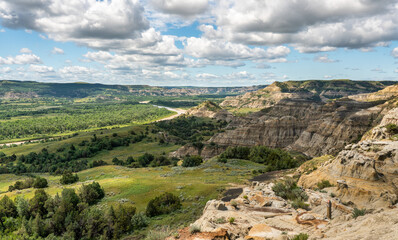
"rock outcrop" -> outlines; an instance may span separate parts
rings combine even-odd
[[[233,120],[225,131],[214,136],[211,141],[219,145],[230,146],[246,146],[263,145],[276,148],[286,148],[304,153],[310,156],[320,156],[326,154],[337,154],[346,144],[357,141],[375,124],[375,121],[383,109],[382,105],[378,106],[379,102],[359,102],[352,100],[345,99],[324,103],[320,101],[298,100],[284,99],[274,106],[241,118]]]
[[[387,112],[379,124],[363,137],[363,140],[356,144],[347,145],[335,158],[323,163],[322,166],[309,174],[303,174],[298,183],[305,188],[315,188],[317,182],[323,179],[331,182],[338,185],[336,193],[343,201],[350,202],[354,205],[359,207],[374,208],[392,206],[398,202],[398,141],[391,139],[391,135],[385,129],[385,125],[398,122],[398,107],[392,108],[389,107]],[[387,106],[396,106],[396,102],[389,102]]]
[[[234,117],[231,113],[224,109],[223,109],[219,106],[213,102],[209,101],[206,101],[196,107],[194,107],[186,111],[185,115],[190,116],[200,117],[213,118],[219,120],[223,120],[228,122],[235,118]]]
[[[389,86],[379,91],[371,93],[366,93],[349,96],[350,99],[353,99],[357,101],[372,101],[383,100],[387,100],[393,97],[398,96],[398,86],[397,84],[395,85]]]
[[[253,92],[246,93],[246,94],[234,97],[228,97],[219,105],[223,107],[242,108],[253,108],[260,109],[273,106],[284,99],[305,99],[309,100],[314,99],[320,99],[323,101],[345,97],[356,94],[361,94],[375,92],[395,83],[386,81],[382,82],[360,81],[354,81],[342,79],[343,80],[319,81],[321,80],[298,81],[275,82],[263,89]]]
[[[225,202],[218,200],[210,200],[206,205],[201,216],[198,220],[191,224],[191,229],[197,229],[201,232],[195,233],[187,234],[187,229],[181,229],[178,239],[201,239],[205,240],[220,239],[242,240],[289,239],[294,236],[301,233],[308,233],[312,236],[323,236],[323,229],[330,223],[326,216],[326,203],[331,200],[334,217],[345,216],[351,213],[352,209],[341,204],[338,199],[331,199],[328,194],[309,190],[305,193],[309,196],[308,203],[312,210],[294,209],[289,202],[275,195],[272,189],[273,183],[266,183],[254,182],[251,186],[245,187],[241,195],[231,201]],[[214,238],[213,235],[220,235],[224,238]]]

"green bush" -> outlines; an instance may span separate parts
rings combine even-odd
[[[218,159],[241,159],[248,160],[266,165],[265,171],[271,171],[283,169],[287,169],[291,168],[298,167],[305,159],[299,156],[294,157],[286,151],[279,149],[275,149],[269,148],[265,146],[258,146],[250,147],[238,146],[236,147],[229,147],[220,155]]]
[[[88,185],[82,185],[81,189],[80,190],[80,196],[81,200],[89,205],[92,205],[96,203],[102,199],[105,195],[104,189],[96,182],[94,182]]]
[[[356,218],[360,216],[364,216],[366,213],[366,209],[362,209],[354,208],[353,212],[352,213],[352,217],[356,219]]]
[[[186,156],[183,161],[182,166],[185,167],[192,167],[199,166],[203,161],[202,157],[200,156],[195,155],[193,156]]]
[[[309,204],[308,204],[301,200],[293,200],[291,204],[294,209],[298,209],[300,208],[302,209],[309,210]]]
[[[301,233],[297,235],[296,235],[291,239],[293,240],[307,240],[309,237],[309,235],[305,233]]]
[[[66,172],[62,175],[62,176],[60,180],[60,183],[64,185],[69,184],[71,184],[77,182],[79,179],[78,175],[76,174],[73,175],[70,171]]]
[[[287,179],[277,182],[272,188],[276,195],[281,197],[287,200],[296,201],[294,200],[299,200],[306,201],[308,198],[307,194],[300,188],[298,187],[296,182],[295,180],[291,178],[287,178]]]
[[[389,123],[391,124],[388,124],[385,126],[387,130],[388,133],[391,134],[398,134],[398,126],[395,124]]]
[[[179,198],[171,193],[165,193],[149,201],[146,210],[146,216],[151,217],[170,213],[176,210],[181,208],[181,203]]]
[[[317,183],[317,185],[318,189],[322,189],[334,186],[327,180],[322,180],[322,181]]]
[[[147,217],[144,213],[136,213],[131,219],[131,224],[134,230],[138,230],[148,226],[148,223],[149,221]]]
[[[48,183],[46,179],[45,178],[37,177],[36,177],[33,183],[33,187],[36,188],[44,188],[48,187]]]

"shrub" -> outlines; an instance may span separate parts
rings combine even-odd
[[[309,210],[309,204],[308,204],[301,200],[293,200],[291,204],[294,209],[298,209],[299,208],[307,210]]]
[[[201,156],[193,155],[195,156],[186,156],[183,161],[182,166],[185,167],[192,167],[199,166],[203,161]]]
[[[232,207],[237,208],[238,204],[236,201],[232,200],[230,203]]]
[[[318,189],[322,189],[334,186],[327,180],[322,180],[322,181],[317,183],[317,185]]]
[[[165,193],[161,195],[149,201],[149,202],[146,209],[146,216],[151,217],[170,213],[178,209],[182,206],[179,198],[171,193]]]
[[[80,179],[79,178],[77,174],[73,175],[72,172],[68,172],[70,171],[66,172],[65,172],[62,176],[60,180],[60,183],[64,185],[69,184],[71,184],[76,182]]]
[[[35,179],[33,183],[33,187],[36,188],[44,188],[48,187],[48,183],[46,179],[44,178],[39,177],[35,178]]]
[[[352,213],[352,217],[356,219],[356,218],[360,216],[364,216],[366,213],[366,209],[362,209],[354,208],[353,212]]]
[[[398,126],[395,124],[389,123],[391,124],[388,124],[385,126],[387,130],[388,133],[391,134],[398,134]]]
[[[168,227],[164,227],[162,228],[157,230],[153,230],[149,231],[145,239],[146,240],[156,240],[165,239],[171,235],[172,233],[172,232]]]
[[[280,149],[275,149],[269,148],[265,146],[261,146],[247,147],[240,146],[236,147],[228,147],[219,157],[219,159],[241,159],[248,160],[266,165],[265,172],[277,170],[293,168],[299,166],[301,162],[305,161],[304,157],[297,156],[293,157],[290,153]]]
[[[92,183],[88,185],[82,185],[81,189],[80,190],[80,197],[82,201],[90,205],[92,205],[96,203],[104,197],[105,195],[104,189],[101,187],[99,183],[95,182]]]
[[[199,226],[193,225],[190,227],[190,233],[193,234],[201,232],[201,230]]]
[[[143,228],[147,226],[149,221],[147,217],[144,213],[136,213],[131,219],[131,225],[134,230],[138,230]]]
[[[138,158],[138,163],[139,163],[141,167],[147,167],[154,159],[155,158],[154,155],[147,153],[144,154]]]
[[[235,222],[235,218],[234,217],[230,217],[232,218],[228,218],[230,219],[228,220],[230,224],[233,224]]]
[[[293,178],[287,178],[287,179],[277,182],[272,188],[276,195],[288,200],[294,201],[295,200],[299,200],[306,201],[308,198],[307,194],[300,188],[297,185]]]
[[[219,157],[217,160],[218,162],[223,163],[227,163],[227,158],[223,157]]]
[[[309,235],[305,233],[301,233],[297,235],[296,235],[291,239],[293,240],[307,240],[309,237]]]
[[[223,224],[227,222],[225,218],[223,217],[217,219],[216,218],[215,223],[219,224]]]

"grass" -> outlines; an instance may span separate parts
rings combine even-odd
[[[354,208],[353,212],[352,213],[352,217],[355,219],[360,216],[364,216],[366,213],[366,209],[362,209]]]
[[[105,188],[106,196],[99,204],[103,207],[116,206],[121,199],[126,199],[134,204],[138,212],[144,211],[149,200],[165,192],[170,192],[180,197],[183,207],[179,210],[168,215],[159,216],[151,219],[150,226],[138,233],[145,234],[149,231],[155,231],[155,226],[169,226],[175,229],[187,225],[195,220],[201,213],[207,201],[219,197],[219,189],[224,189],[231,183],[241,184],[251,177],[251,171],[252,167],[260,167],[248,161],[242,160],[237,160],[230,164],[226,167],[215,160],[210,160],[200,166],[192,168],[174,167],[141,168],[135,169],[113,165],[103,166],[82,171],[78,173],[79,178],[79,182],[64,186],[59,183],[60,176],[53,176],[46,174],[40,174],[41,177],[45,177],[49,182],[49,187],[44,190],[52,196],[62,192],[63,187],[70,188],[79,189],[84,182],[95,181]],[[0,191],[7,191],[9,185],[13,184],[17,180],[23,179],[28,177],[9,175],[0,175]],[[13,199],[17,196],[23,196],[28,199],[32,198],[34,194],[34,189],[25,189],[20,191],[16,191],[0,194],[0,198],[4,194]]]
[[[90,140],[95,133],[100,138],[106,136],[111,136],[115,133],[121,137],[129,135],[132,130],[138,134],[141,132],[145,132],[146,125],[136,125],[121,128],[107,129],[102,129],[90,132],[84,132],[74,136],[71,135],[60,141],[56,141],[38,142],[26,144],[0,149],[0,151],[8,155],[16,154],[18,156],[23,154],[26,155],[31,152],[38,152],[45,148],[47,148],[49,152],[55,152],[60,146],[67,146],[71,144],[77,145],[84,140]],[[181,145],[167,144],[160,144],[154,139],[157,138],[157,134],[151,133],[152,126],[148,125],[149,129],[149,134],[147,135],[153,139],[152,143],[145,138],[144,141],[136,143],[126,147],[118,147],[110,151],[102,151],[93,158],[87,160],[98,160],[100,159],[110,163],[114,157],[124,160],[129,156],[138,157],[146,152],[150,152],[155,155],[159,155],[163,153],[168,153],[177,150]]]
[[[305,162],[299,167],[299,171],[304,174],[309,174],[314,171],[324,163],[334,158],[333,156],[329,155],[325,155],[323,156],[314,158],[310,160]]]

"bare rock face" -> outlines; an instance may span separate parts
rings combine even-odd
[[[186,145],[171,153],[170,152],[170,157],[175,157],[180,159],[188,155],[199,155],[204,159],[209,159],[215,156],[220,154],[225,151],[227,147],[225,146],[216,146],[208,145],[202,146],[204,147],[200,149],[192,145],[188,144]]]
[[[395,85],[389,86],[377,92],[371,93],[366,93],[349,96],[349,98],[359,101],[369,101],[386,100],[392,97],[394,97],[398,95],[398,86],[397,84]]]
[[[366,95],[370,92],[375,92],[382,89],[387,86],[394,84],[394,82],[371,82],[361,81],[339,80],[323,81],[311,80],[309,81],[297,81],[275,82],[263,89],[257,91],[234,97],[228,97],[219,105],[223,107],[244,108],[255,108],[260,109],[273,106],[284,99],[313,99],[317,98],[325,102],[330,99],[333,99],[345,97],[356,94],[361,94]],[[398,95],[398,91],[391,88],[380,94]],[[387,98],[377,98],[378,100]]]
[[[363,134],[371,128],[373,121],[383,109],[375,103],[359,102],[348,100],[335,101],[328,103],[324,103],[319,101],[283,99],[273,107],[252,114],[246,117],[233,120],[225,132],[215,135],[211,140],[219,145],[232,146],[246,146],[263,145],[278,148],[286,148],[304,153],[310,156],[318,156],[326,154],[334,154],[339,152],[347,144],[361,138]]]
[[[197,233],[187,236],[179,234],[180,239],[214,239],[212,238],[201,238],[201,236],[213,236],[210,234],[218,234],[221,228],[226,231],[230,240],[238,240],[290,239],[294,236],[300,233],[308,233],[315,236],[321,234],[322,229],[326,227],[330,221],[326,219],[326,203],[331,199],[328,193],[322,193],[310,190],[306,191],[309,197],[308,201],[311,211],[300,209],[295,210],[288,201],[275,195],[272,189],[273,183],[268,183],[255,182],[250,186],[244,187],[240,196],[228,202],[224,202],[219,200],[211,200],[207,202],[202,215],[198,220],[191,224],[191,228],[200,229],[201,233]],[[344,216],[351,213],[352,209],[343,205],[336,199],[332,199],[334,217]]]
[[[341,151],[335,159],[323,165],[313,172],[307,175],[302,175],[299,181],[299,185],[308,188],[316,188],[316,184],[322,180],[327,180],[331,183],[337,185],[336,195],[345,202],[350,202],[358,207],[371,208],[385,207],[393,205],[398,201],[398,180],[397,176],[398,172],[398,141],[372,141],[368,140],[356,144],[347,146],[345,150]]]
[[[398,108],[393,108],[391,109],[387,109],[382,112],[384,112],[383,117],[380,123],[369,132],[365,134],[362,140],[375,139],[381,140],[388,139],[392,136],[389,132],[388,134],[387,128],[385,126],[389,124],[393,124],[398,125]],[[390,101],[389,105],[396,105],[398,101],[392,100],[394,101]]]
[[[190,109],[186,112],[186,115],[200,117],[213,118],[219,120],[223,120],[228,122],[235,118],[234,117],[231,113],[226,110],[221,108],[221,107],[214,103],[210,101],[206,101],[204,102],[198,106]]]

